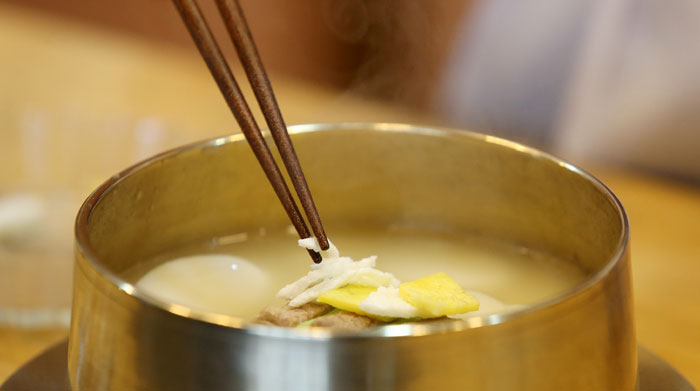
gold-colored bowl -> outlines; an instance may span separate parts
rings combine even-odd
[[[628,250],[629,226],[623,207],[610,190],[586,172],[541,152],[501,139],[467,132],[393,124],[373,123],[291,126],[292,137],[324,222],[378,227],[402,224],[492,236],[552,254],[583,268],[588,278],[564,293],[516,312],[477,317],[464,321],[390,325],[352,333],[319,329],[307,330],[248,325],[240,318],[201,312],[144,296],[124,274],[140,263],[186,244],[262,227],[283,227],[289,223],[244,139],[239,134],[187,146],[157,156],[113,176],[87,199],[77,216],[73,314],[69,343],[69,370],[72,387],[77,390],[405,390],[582,390],[634,390],[637,377],[636,344],[633,324]]]

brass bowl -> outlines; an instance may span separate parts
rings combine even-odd
[[[361,226],[386,226],[397,223],[484,234],[548,252],[576,264],[588,273],[586,281],[559,295],[516,312],[477,317],[464,321],[382,326],[353,333],[317,329],[306,330],[247,325],[243,319],[193,310],[142,295],[125,276],[126,271],[150,258],[186,244],[265,226],[287,226],[286,217],[242,135],[223,137],[163,153],[113,176],[87,199],[77,216],[73,314],[69,342],[69,369],[71,384],[75,390],[390,390],[634,390],[637,379],[636,343],[633,322],[628,249],[629,227],[623,207],[610,190],[586,172],[546,154],[503,139],[466,132],[394,124],[370,123],[302,125],[290,129],[313,193],[327,226],[339,222]]]

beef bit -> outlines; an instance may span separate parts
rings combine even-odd
[[[314,302],[311,302],[298,307],[292,307],[287,305],[282,307],[277,307],[271,306],[264,308],[253,322],[257,324],[274,325],[285,327],[295,327],[301,323],[325,314],[334,308],[326,304]]]
[[[379,325],[382,323],[366,316],[361,315],[346,311],[341,311],[336,313],[320,317],[312,322],[310,326],[313,327],[325,327],[340,330],[358,330]]]

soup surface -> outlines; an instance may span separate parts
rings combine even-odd
[[[371,255],[378,255],[377,268],[392,273],[402,281],[410,281],[438,272],[445,272],[453,278],[468,292],[482,292],[507,304],[527,305],[552,297],[574,286],[585,278],[583,271],[571,264],[542,253],[488,238],[402,229],[379,230],[375,229],[333,229],[331,238],[343,256],[349,256],[356,260]],[[129,277],[136,282],[137,289],[155,298],[195,309],[252,319],[264,306],[284,303],[274,297],[281,287],[308,273],[311,262],[307,252],[297,246],[295,232],[262,232],[242,233],[218,238],[208,245],[183,249],[153,260],[130,272]],[[487,304],[488,297],[483,297],[482,308]]]

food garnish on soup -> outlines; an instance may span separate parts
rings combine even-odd
[[[329,250],[322,252],[316,238],[299,239],[299,246],[322,253],[323,259],[321,263],[311,265],[311,270],[306,275],[282,288],[276,295],[288,301],[285,307],[266,307],[256,319],[257,323],[291,327],[305,327],[322,326],[343,329],[357,329],[381,324],[411,320],[431,319],[449,316],[459,316],[480,309],[479,300],[466,292],[446,273],[437,273],[413,281],[402,283],[390,273],[376,269],[376,255],[356,261],[348,257],[341,257],[336,247],[331,242]]]

